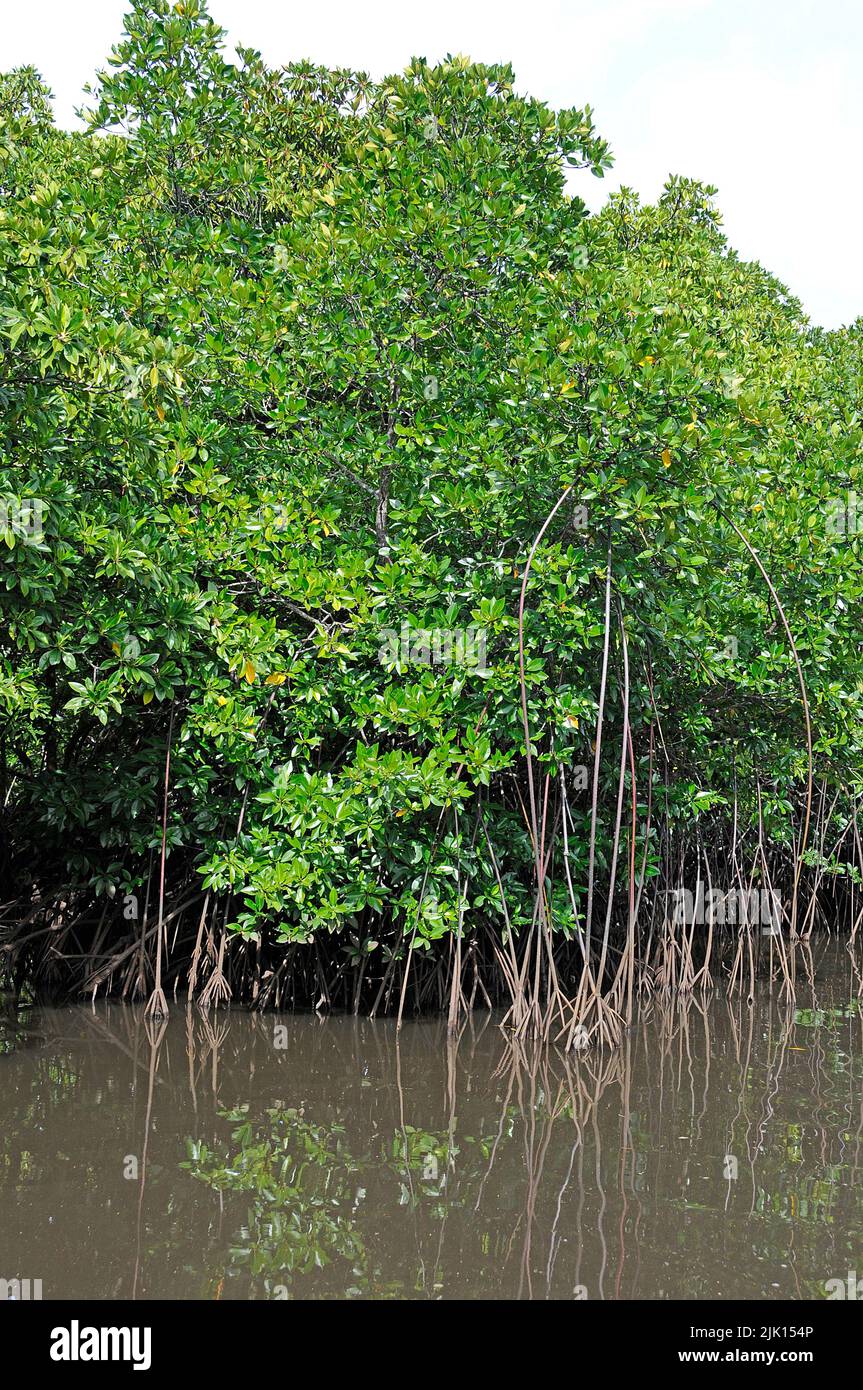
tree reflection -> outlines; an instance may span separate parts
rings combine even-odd
[[[188,1011],[155,1025],[134,1008],[41,1010],[5,1022],[4,1086],[0,1090],[0,1217],[9,1272],[46,1278],[46,1296],[264,1298],[327,1297],[718,1298],[825,1297],[824,1283],[856,1267],[863,1224],[860,1177],[863,1112],[861,1014],[845,973],[818,967],[804,997],[788,1008],[765,992],[750,1003],[717,995],[645,1004],[615,1051],[569,1053],[511,1043],[489,1016],[474,1016],[456,1037],[434,1022],[395,1028],[387,1022]],[[275,1027],[284,1028],[287,1048],[274,1046]],[[134,1182],[123,1169],[134,1158]]]

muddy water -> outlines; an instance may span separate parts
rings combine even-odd
[[[43,1297],[212,1299],[323,1298],[825,1298],[825,1282],[863,1268],[863,1024],[843,952],[832,950],[819,961],[815,985],[789,1009],[763,991],[751,1006],[716,995],[699,1005],[653,1008],[639,1019],[621,1050],[605,1057],[516,1054],[487,1015],[478,1015],[451,1047],[439,1023],[407,1023],[399,1036],[389,1022],[174,1012],[163,1027],[147,1026],[140,1010],[113,1005],[9,1011],[0,1025],[0,1278],[42,1279]]]

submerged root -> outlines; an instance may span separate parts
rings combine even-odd
[[[833,880],[825,879],[820,896],[799,894],[802,935],[792,936],[785,897],[782,918],[772,924],[713,922],[705,915],[681,921],[666,908],[674,889],[650,886],[639,895],[624,884],[612,903],[595,893],[593,908],[609,929],[591,943],[571,899],[576,926],[563,933],[553,920],[552,857],[539,822],[545,893],[526,929],[503,893],[504,877],[492,852],[505,927],[485,921],[478,930],[465,912],[459,932],[432,949],[410,949],[416,943],[394,924],[390,939],[376,927],[382,950],[347,961],[339,938],[281,947],[275,940],[242,941],[228,930],[225,903],[183,881],[169,890],[159,920],[119,930],[105,914],[104,898],[90,906],[59,893],[28,905],[13,918],[8,903],[0,915],[0,977],[16,991],[29,986],[52,998],[112,996],[128,999],[144,996],[146,1017],[156,1020],[167,1015],[171,998],[184,998],[205,1013],[235,1000],[257,1009],[312,1009],[380,1015],[443,1014],[453,1036],[482,1009],[495,1016],[514,1046],[552,1045],[568,1056],[614,1049],[624,1041],[635,1011],[668,998],[703,998],[717,988],[746,1004],[760,988],[776,990],[786,1003],[814,977],[818,944],[839,928],[847,934],[856,991],[863,996],[863,972],[859,960],[863,912],[856,889],[841,897]],[[757,851],[744,866],[738,841],[729,857],[744,893],[755,882],[774,883],[783,867]],[[668,881],[694,881],[683,850],[669,862]],[[712,885],[719,879],[714,855],[706,873]]]

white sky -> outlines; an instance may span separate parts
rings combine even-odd
[[[863,141],[863,0],[518,0],[210,0],[211,15],[228,30],[230,50],[239,42],[258,49],[272,65],[307,57],[326,64],[363,68],[377,76],[402,69],[414,54],[434,60],[459,51],[481,61],[511,61],[519,88],[558,106],[592,104],[598,130],[611,144],[616,166],[602,182],[585,173],[573,185],[594,210],[620,182],[636,188],[645,200],[655,200],[668,173],[688,175],[717,185],[727,234],[742,255],[759,260],[798,296],[814,321],[832,328],[863,314],[863,182],[859,173]],[[120,35],[127,0],[0,0],[0,70],[33,62],[55,92],[58,120],[70,126],[83,89]]]

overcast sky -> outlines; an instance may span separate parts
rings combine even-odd
[[[459,51],[481,61],[511,61],[519,89],[559,106],[592,104],[598,130],[611,143],[616,165],[602,182],[585,173],[574,186],[595,210],[621,182],[637,189],[645,200],[655,199],[670,172],[717,184],[726,233],[742,255],[761,261],[800,298],[813,321],[832,328],[863,315],[863,178],[863,0],[518,0],[210,0],[210,12],[228,31],[230,49],[239,43],[256,48],[274,65],[306,57],[323,63],[361,68],[377,76],[399,70],[415,55],[434,60]],[[58,120],[72,126],[81,91],[120,35],[127,0],[0,0],[0,70],[32,62],[54,90]]]

